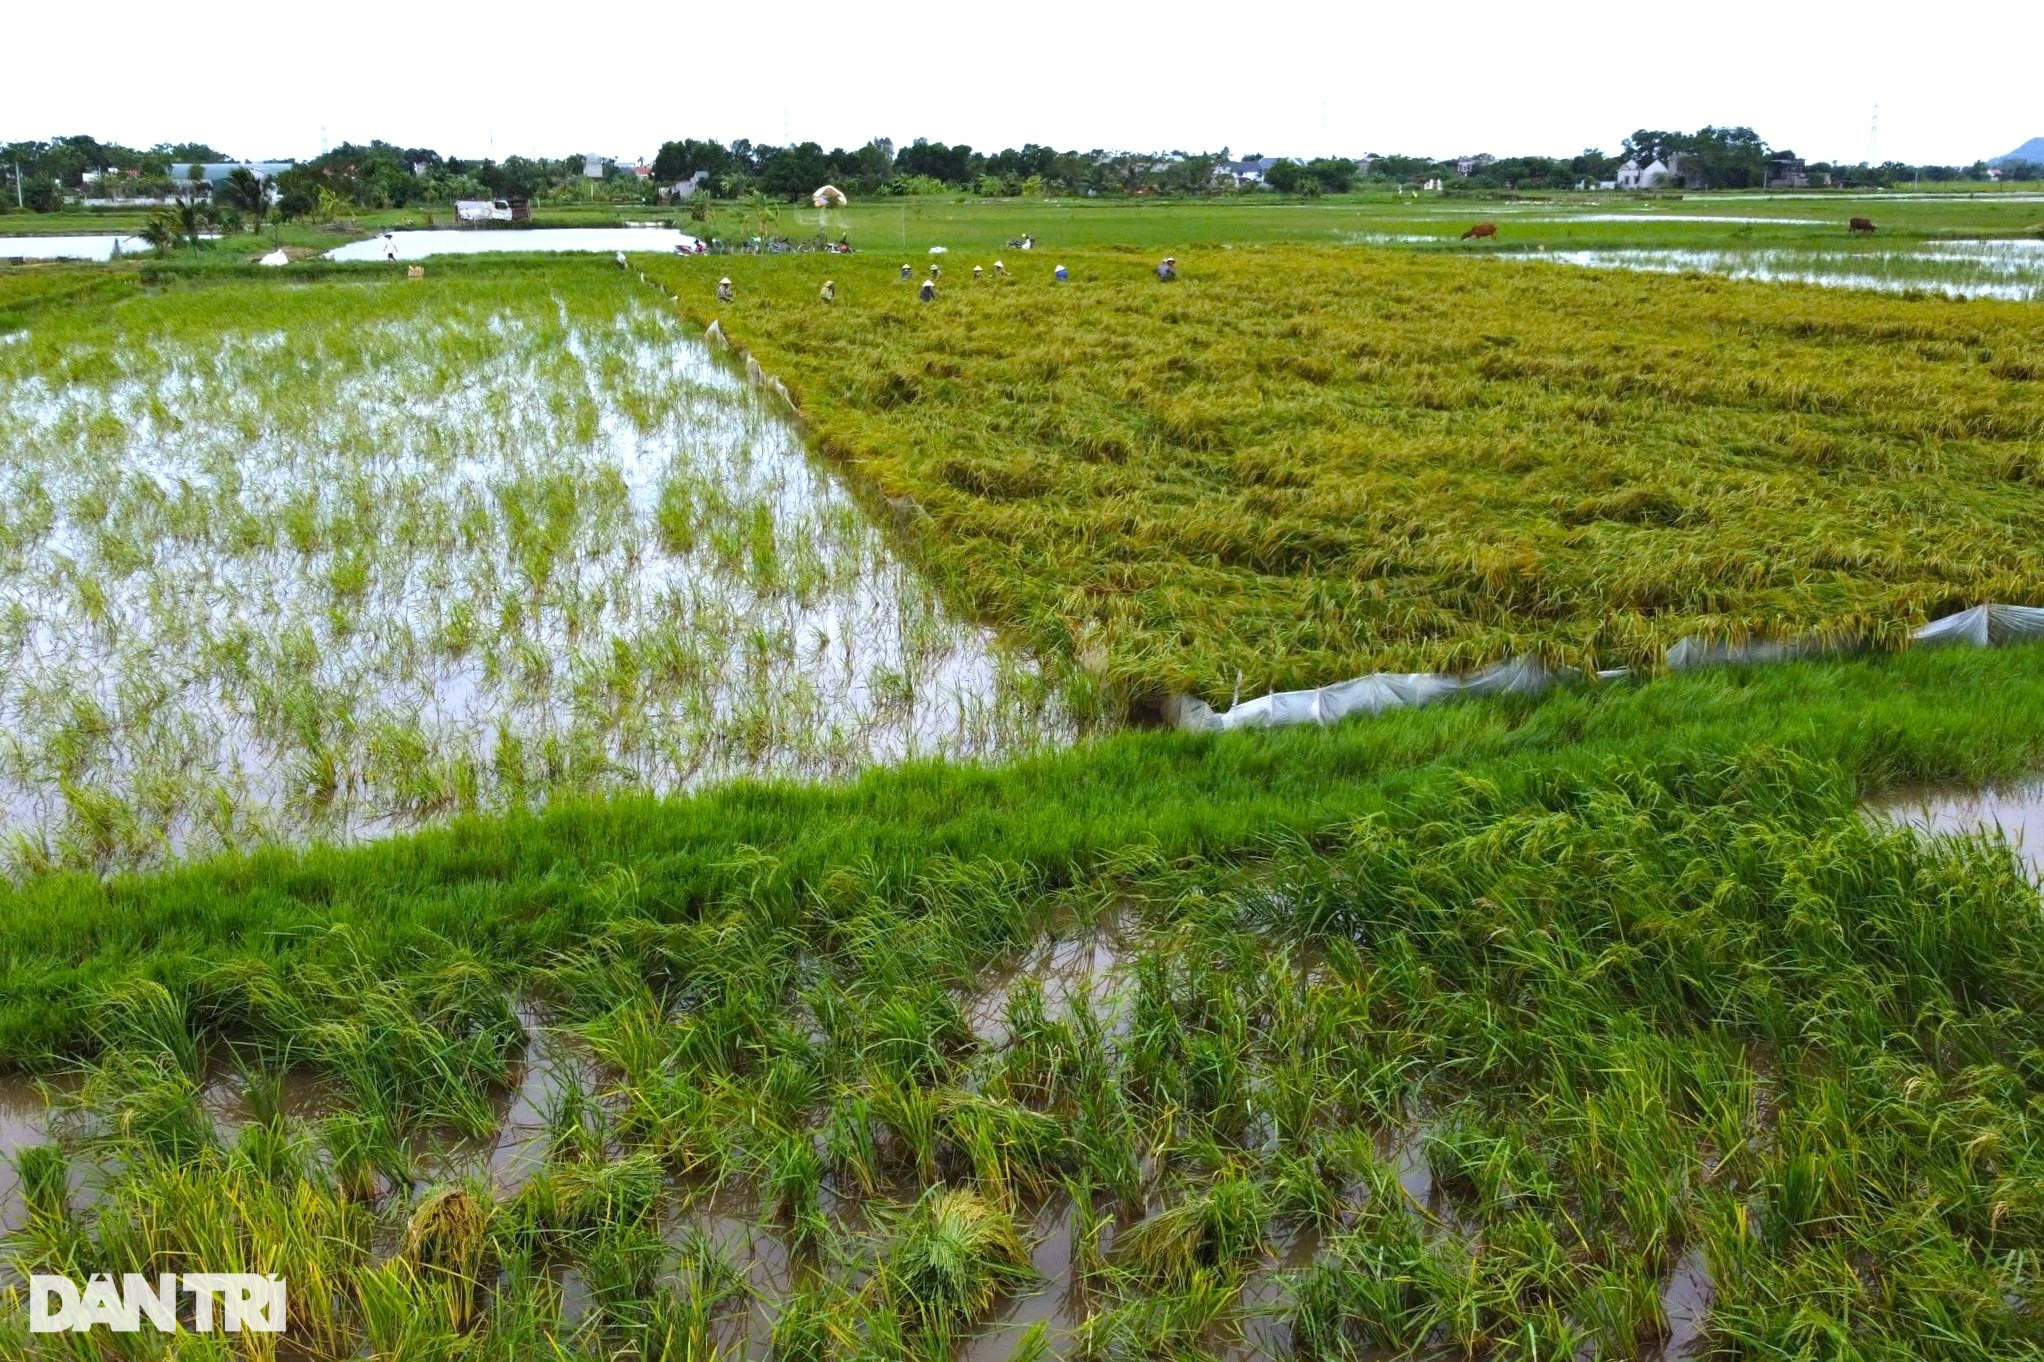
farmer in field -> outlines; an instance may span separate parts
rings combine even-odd
[[[396,263],[398,259],[397,250],[395,245],[394,236],[390,231],[386,231],[383,236],[386,260],[390,263]]]
[[[904,262],[900,268],[900,278],[904,281],[910,280],[912,274],[912,266],[908,263]]]
[[[625,254],[622,250],[618,250],[615,254],[615,262],[618,268],[622,270],[628,268],[627,258]]]
[[[1054,277],[1056,281],[1061,283],[1068,281],[1068,272],[1066,266],[1060,264],[1055,268]]]
[[[997,259],[993,265],[993,271],[996,278],[1004,278],[1006,274],[1004,263]]]
[[[984,276],[982,266],[974,265],[972,271],[972,276],[975,283],[982,281]]]
[[[826,304],[834,304],[835,298],[835,281],[827,279],[822,284],[819,295],[821,301]]]
[[[732,282],[727,276],[720,279],[716,289],[716,295],[719,302],[728,303],[732,301],[733,295],[733,287]]]
[[[1177,277],[1177,264],[1174,257],[1166,257],[1155,269],[1160,282],[1174,282]]]
[[[934,278],[924,280],[920,286],[919,299],[922,303],[928,303],[934,301],[936,294],[936,284]]]
[[[932,281],[938,280],[941,276],[941,266],[934,262],[929,265],[929,279]]]

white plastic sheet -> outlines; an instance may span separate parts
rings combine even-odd
[[[1538,692],[1572,675],[1551,672],[1535,659],[1517,657],[1462,677],[1440,673],[1375,673],[1318,688],[1268,694],[1219,712],[1196,698],[1175,695],[1166,702],[1165,718],[1180,729],[1214,732],[1310,723],[1325,725],[1349,716],[1430,704],[1453,696]],[[1973,607],[1923,626],[1911,636],[1919,643],[1989,646],[2044,638],[2044,608],[1990,603]],[[1714,665],[1764,664],[1837,651],[1836,645],[1807,641],[1712,642],[1691,636],[1676,641],[1664,658],[1670,670],[1679,671]],[[1608,680],[1628,675],[1625,668],[1598,672],[1599,679]]]
[[[1330,724],[1348,716],[1425,705],[1453,696],[1516,693],[1538,693],[1562,678],[1531,658],[1515,658],[1462,677],[1439,673],[1375,673],[1316,689],[1272,693],[1219,712],[1195,698],[1177,697],[1167,716],[1179,727],[1200,732],[1283,726],[1302,723]],[[1624,673],[1599,673],[1607,679]]]
[[[1915,631],[1912,637],[1917,643],[1930,644],[1957,643],[1981,647],[2044,638],[2044,608],[1984,603],[1930,623]]]

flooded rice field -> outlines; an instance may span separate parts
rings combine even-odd
[[[868,764],[922,755],[995,756],[1062,739],[1069,727],[1038,670],[949,613],[782,418],[670,316],[645,301],[562,290],[519,299],[436,283],[432,296],[399,286],[288,296],[188,329],[149,309],[0,348],[0,692],[0,802],[9,870],[65,865],[105,870],[260,841],[373,837],[451,814],[583,794],[672,791],[739,774],[841,778]]]
[[[1653,273],[1712,273],[1735,279],[1801,283],[1893,293],[1943,294],[1950,297],[2034,301],[2044,296],[2044,240],[1944,241],[1909,249],[1875,250],[1623,248],[1544,251],[1534,258],[1587,268],[1632,270]]]
[[[2005,789],[1976,791],[1930,789],[1908,790],[1882,800],[1869,810],[1873,814],[1933,837],[1983,834],[2001,838],[2020,859],[2033,878],[2044,884],[2044,776]]]
[[[672,253],[681,248],[694,249],[697,239],[671,228],[516,228],[503,230],[403,230],[358,241],[326,252],[325,258],[338,261],[382,261],[394,253],[396,260],[410,262],[437,256],[519,252]]]
[[[41,260],[81,260],[103,262],[122,256],[142,254],[150,250],[148,243],[139,236],[107,234],[103,235],[67,235],[0,236],[0,259]]]
[[[203,1200],[255,1222],[279,1213],[292,1224],[250,1223],[252,1251],[292,1255],[358,1282],[354,1304],[328,1305],[314,1286],[293,1297],[309,1356],[345,1356],[351,1327],[377,1348],[377,1273],[405,1271],[439,1220],[467,1217],[479,1239],[468,1272],[496,1315],[580,1349],[635,1335],[650,1301],[689,1311],[690,1355],[748,1359],[912,1355],[992,1362],[1008,1359],[1165,1356],[1235,1361],[1324,1354],[1331,1320],[1418,1330],[1406,1349],[1351,1336],[1344,1357],[1468,1357],[1459,1324],[1426,1325],[1410,1296],[1443,1287],[1386,1273],[1473,1270],[1523,1228],[1522,1189],[1488,1190],[1495,1157],[1460,1116],[1405,1106],[1392,1122],[1329,1132],[1318,1164],[1272,1127],[1202,1173],[1215,1154],[1193,1143],[1174,1151],[1164,1130],[1125,1130],[1126,1187],[1082,1169],[1058,1177],[1029,1174],[1028,1118],[1002,1086],[1042,1058],[1054,1069],[1095,1061],[1057,1053],[1084,1035],[1102,1038],[1114,1082],[1141,1091],[1150,1045],[1126,1014],[1155,1010],[1162,973],[1206,971],[1203,941],[1186,960],[1170,960],[1188,942],[1119,920],[1043,937],[998,973],[972,1012],[998,999],[1008,1021],[951,1086],[925,1092],[896,1084],[871,1059],[842,1093],[801,1080],[785,1056],[751,1083],[681,1071],[621,1009],[568,1014],[529,1000],[514,1006],[511,1057],[465,1111],[427,1104],[401,1120],[373,1074],[263,1067],[257,1054],[154,1051],[141,1042],[44,1082],[0,1081],[0,1232],[20,1254],[101,1234],[167,1234]],[[1628,1356],[1702,1356],[1713,1287],[1702,1250],[1692,1247],[1638,1280]],[[986,1268],[973,1223],[996,1223],[1013,1259],[938,1316],[919,1314]],[[1269,980],[1299,989],[1322,971],[1275,963]],[[295,1190],[268,1209],[247,1181],[289,1180]],[[318,1226],[331,1237],[317,1249],[289,1237]],[[1367,1301],[1330,1301],[1331,1293],[1382,1290]],[[910,1320],[909,1348],[887,1331]]]

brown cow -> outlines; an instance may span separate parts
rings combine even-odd
[[[1487,222],[1474,225],[1459,238],[1466,241],[1473,238],[1495,238],[1497,234],[1496,224]]]
[[[1864,217],[1854,217],[1850,219],[1849,232],[1854,233],[1872,233],[1876,230],[1875,225],[1871,219]]]

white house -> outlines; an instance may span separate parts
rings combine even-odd
[[[669,187],[663,187],[660,191],[661,197],[682,200],[689,199],[706,186],[708,179],[708,170],[699,168],[688,179],[680,181]]]
[[[1212,177],[1214,184],[1230,184],[1239,188],[1251,188],[1264,184],[1270,169],[1277,165],[1279,158],[1259,157],[1244,160],[1222,161],[1216,165]]]
[[[1615,188],[1622,190],[1652,189],[1665,187],[1675,180],[1675,171],[1658,157],[1643,166],[1636,159],[1629,159],[1618,168],[1615,180]]]

